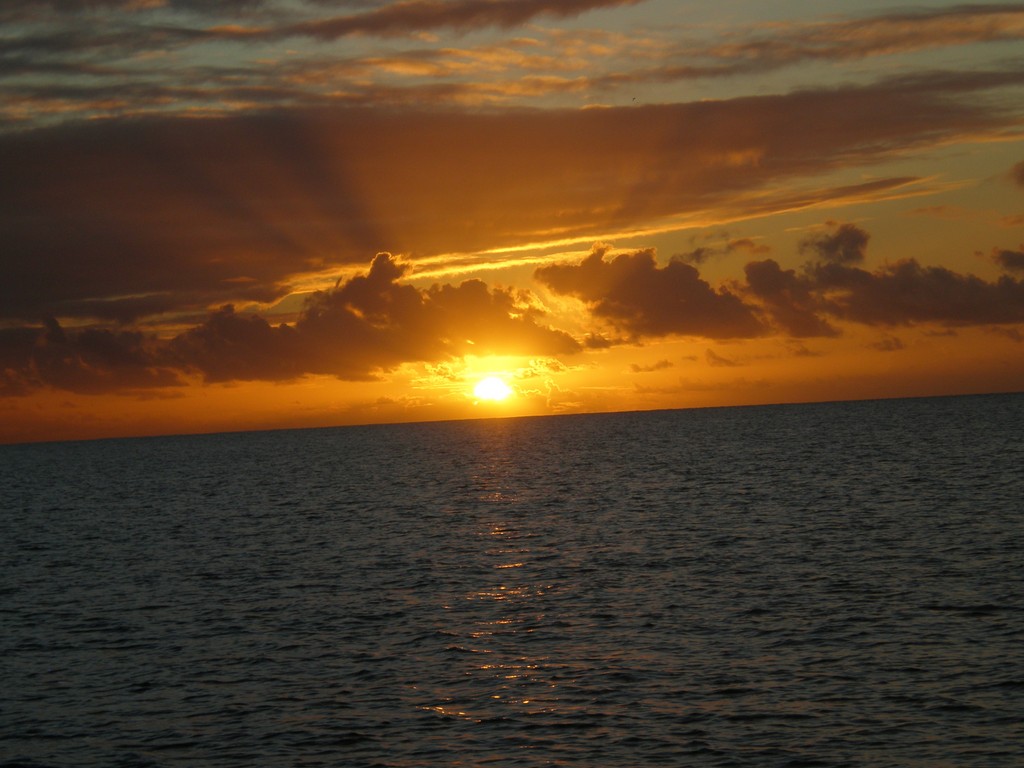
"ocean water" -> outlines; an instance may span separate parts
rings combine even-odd
[[[497,420],[0,447],[0,766],[833,766],[1022,766],[1024,750],[1024,395],[1005,395]]]

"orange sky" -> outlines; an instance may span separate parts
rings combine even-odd
[[[0,9],[0,442],[499,416],[1024,390],[1024,69],[1017,54],[1024,34],[1021,6],[923,2],[914,10],[851,10],[850,3],[740,2],[479,0],[346,3],[223,2],[208,10],[191,3],[52,0]],[[503,401],[480,400],[472,389],[485,376],[498,376],[512,391]]]

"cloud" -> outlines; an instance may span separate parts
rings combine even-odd
[[[887,336],[871,344],[870,347],[876,350],[884,352],[895,352],[903,350],[905,347],[904,343],[897,337],[891,336]]]
[[[943,47],[1007,42],[1024,39],[1024,11],[1010,4],[975,6],[813,22],[731,27],[725,42],[679,41],[680,27],[668,26],[659,32],[604,32],[558,28],[531,31],[532,56],[512,51],[523,39],[459,52],[437,33],[514,28],[538,19],[564,20],[586,12],[635,5],[643,0],[412,0],[408,2],[288,3],[278,0],[207,3],[196,0],[109,2],[13,3],[15,10],[0,9],[0,24],[25,24],[0,37],[0,78],[7,96],[0,108],[0,127],[35,126],[73,119],[150,114],[222,114],[266,108],[340,104],[529,104],[551,94],[575,94],[581,104],[606,102],[609,94],[635,92],[636,86],[669,87],[676,80],[753,74],[806,61],[842,62]],[[409,51],[389,40],[385,49],[366,37],[398,35],[424,39],[423,46]],[[353,35],[361,36],[358,55],[339,57],[331,42]],[[305,51],[282,56],[280,46],[306,37]],[[173,56],[174,66],[154,67],[151,62]],[[222,52],[213,60],[206,54],[213,45]],[[658,64],[637,67],[645,57]]]
[[[1000,134],[1020,121],[1014,107],[974,97],[991,86],[1024,79],[1024,72],[954,74],[763,97],[618,109],[465,111],[384,107],[296,108],[218,118],[151,117],[76,124],[0,136],[0,231],[6,256],[0,264],[0,316],[36,321],[43,316],[131,318],[147,311],[191,310],[244,301],[271,301],[287,293],[296,275],[326,270],[383,250],[419,256],[475,252],[564,239],[587,242],[643,226],[679,226],[689,221],[761,215],[838,200],[898,194],[908,179],[883,179],[848,188],[793,189],[793,182],[881,160],[961,138]],[[794,130],[793,115],[814,115],[814,131]]]
[[[527,295],[470,280],[458,285],[436,285],[424,290],[399,282],[408,269],[388,254],[379,254],[368,271],[330,290],[312,293],[295,323],[272,325],[259,316],[238,313],[230,304],[210,313],[202,323],[165,340],[135,332],[99,329],[65,330],[53,319],[42,328],[17,328],[0,331],[0,389],[7,394],[21,394],[43,386],[80,392],[92,392],[174,386],[197,374],[209,383],[242,380],[284,381],[310,374],[325,374],[348,380],[369,380],[406,362],[443,362],[468,355],[507,354],[565,355],[578,353],[583,347],[566,333],[541,325],[541,314]]]
[[[43,32],[6,41],[43,53],[160,52],[190,44],[199,45],[224,41],[262,43],[299,36],[326,42],[353,35],[390,37],[445,30],[464,32],[485,28],[513,28],[538,18],[567,19],[591,11],[639,4],[642,0],[412,0],[403,2],[349,3],[357,12],[324,16],[344,3],[286,4],[270,0],[209,3],[198,0],[137,1],[125,0],[35,2],[0,11],[0,23],[34,22]],[[777,23],[731,30],[727,42],[654,42],[658,39],[606,34],[603,46],[588,48],[562,33],[552,54],[587,52],[581,68],[606,71],[586,79],[588,90],[655,82],[761,72],[806,61],[849,61],[944,47],[1015,41],[1024,38],[1024,12],[1017,6],[1006,4],[928,10],[806,23]],[[103,33],[82,34],[77,24],[83,11],[103,20]],[[646,55],[670,63],[624,71],[614,69]]]
[[[707,363],[713,367],[739,367],[741,364],[734,360],[718,354],[711,349],[707,349],[705,355]]]
[[[535,38],[519,37],[494,43],[467,47],[421,48],[345,58],[336,55],[301,57],[272,63],[272,72],[295,87],[322,86],[337,87],[338,81],[365,82],[387,78],[429,79],[433,80],[462,78],[462,90],[450,91],[468,96],[472,91],[482,95],[488,87],[495,95],[516,85],[521,88],[524,82],[539,75],[524,75],[525,72],[539,73],[550,82],[558,78],[554,73],[575,72],[580,67],[580,61],[567,58]],[[410,96],[418,86],[414,85],[404,91]],[[272,74],[258,69],[253,75]],[[379,91],[365,91],[369,95],[381,95]],[[511,79],[504,81],[499,78],[507,74]],[[425,88],[422,93],[437,93]],[[396,95],[402,91],[392,90]]]
[[[729,240],[721,245],[705,246],[700,246],[690,251],[674,255],[672,259],[677,259],[690,264],[700,265],[714,258],[726,256],[739,252],[745,252],[751,254],[763,254],[772,251],[769,246],[757,243],[748,237]]]
[[[237,32],[240,36],[272,37],[306,36],[324,40],[332,40],[349,35],[362,34],[386,36],[407,34],[414,32],[447,28],[462,32],[488,27],[507,28],[524,24],[537,17],[544,16],[561,19],[573,17],[590,10],[635,5],[644,0],[450,0],[443,2],[436,0],[403,0],[363,13],[316,20],[268,30]]]
[[[993,261],[1004,269],[1011,271],[1024,271],[1024,244],[1018,251],[1011,250],[993,249],[992,254]]]
[[[86,329],[72,333],[64,331],[55,320],[49,319],[42,328],[17,328],[0,330],[0,395],[21,395],[45,385],[78,393],[90,394],[113,390],[128,391],[157,387],[175,386],[181,383],[178,372],[162,360],[160,342],[135,331],[113,331],[102,329]]]
[[[473,354],[574,354],[582,347],[567,334],[539,325],[537,310],[521,302],[510,290],[491,289],[479,280],[467,281],[458,286],[436,285],[424,291],[399,282],[407,269],[388,254],[378,254],[367,274],[358,276],[332,290],[316,292],[309,299],[295,324],[273,327],[259,317],[239,317],[228,307],[214,314],[202,325],[188,331],[172,341],[172,349],[183,367],[198,369],[208,381],[294,378],[307,373],[326,374],[349,380],[370,379],[405,362],[436,362]]]
[[[868,325],[897,326],[931,323],[953,327],[977,325],[1024,323],[1024,282],[1005,275],[991,282],[970,274],[962,274],[943,267],[923,266],[913,258],[899,259],[871,271],[856,265],[864,261],[869,234],[855,224],[832,224],[832,232],[804,240],[800,251],[814,256],[801,270],[784,270],[773,260],[750,262],[745,266],[746,282],[740,289],[749,300],[756,301],[773,324],[793,337],[835,336],[838,332],[825,317]],[[995,251],[994,259],[1008,269],[1018,264],[1015,252]]]
[[[986,326],[1015,339],[1024,320],[1024,281],[1005,275],[993,281],[939,267],[924,267],[913,259],[900,259],[870,270],[861,265],[869,234],[852,224],[831,224],[831,233],[815,237],[805,249],[816,257],[799,269],[784,269],[772,259],[747,263],[745,282],[715,289],[701,278],[695,267],[676,261],[660,267],[649,249],[611,255],[606,247],[597,247],[580,262],[555,264],[536,269],[535,278],[554,293],[580,298],[595,318],[624,337],[588,336],[582,343],[547,324],[536,299],[527,292],[490,286],[478,280],[419,288],[404,282],[411,267],[382,252],[365,271],[327,290],[310,294],[294,322],[273,325],[259,316],[240,313],[228,304],[210,313],[203,321],[169,338],[130,329],[64,328],[51,317],[41,326],[0,329],[0,394],[17,395],[46,387],[81,393],[134,392],[179,386],[198,377],[208,382],[247,380],[284,381],[315,373],[350,380],[371,380],[409,361],[440,365],[472,355],[509,354],[555,358],[647,338],[687,336],[709,339],[747,338],[768,334],[771,326],[793,337],[836,336],[832,320],[889,328],[922,324],[947,327]],[[704,357],[711,366],[735,366],[737,362],[708,348]],[[883,351],[899,351],[903,344],[891,334],[872,346]],[[633,373],[644,373],[672,367],[668,360],[646,366],[632,365]]]
[[[646,373],[659,371],[674,367],[674,363],[666,359],[662,359],[653,364],[649,365],[630,364],[630,370],[634,373]]]
[[[783,270],[775,260],[768,259],[749,263],[744,267],[747,290],[760,301],[773,322],[790,336],[795,338],[836,336],[839,332],[818,314],[822,309],[821,298],[815,293],[813,283],[793,270]]]
[[[844,18],[810,22],[777,22],[749,26],[741,30],[733,28],[723,42],[708,43],[698,40],[668,43],[645,50],[638,45],[632,52],[635,60],[645,56],[660,62],[656,65],[608,72],[592,77],[589,88],[614,89],[646,84],[750,75],[806,63],[836,63],[897,56],[935,49],[1024,40],[1024,11],[1016,4],[992,4],[882,14],[861,18]]]
[[[820,351],[812,350],[801,344],[797,343],[789,346],[789,349],[791,354],[795,357],[802,358],[809,358],[820,357],[824,354]]]
[[[526,380],[566,371],[569,367],[556,358],[536,358],[529,361],[526,365],[516,368],[512,375],[517,380]]]
[[[653,252],[648,250],[619,254],[607,260],[607,247],[595,247],[590,255],[577,264],[567,263],[541,267],[534,272],[535,278],[557,294],[574,296],[585,303],[594,315],[635,339],[673,335],[696,336],[711,338],[748,338],[761,335],[766,331],[747,305],[726,289],[714,289],[700,278],[696,268],[678,261],[671,262],[663,267],[657,266]]]
[[[1008,328],[995,326],[991,330],[992,332],[1005,337],[1017,343],[1021,343],[1024,342],[1024,335],[1016,328]]]
[[[863,261],[865,252],[870,236],[866,231],[853,224],[842,224],[837,227],[833,233],[814,235],[802,241],[799,247],[802,253],[810,252],[823,261],[835,264],[855,264]]]
[[[1024,39],[1024,11],[1018,4],[966,5],[952,8],[932,9],[909,13],[899,12],[854,19],[808,23],[771,25],[771,34],[751,35],[747,40],[724,42],[707,50],[706,55],[712,58],[746,64],[760,68],[789,65],[808,60],[824,60],[835,61],[911,52],[935,48]]]
[[[519,63],[556,69],[567,64],[564,49],[549,47],[547,55],[529,60],[521,56],[505,57],[518,41],[510,40],[506,49],[465,51],[442,48],[371,50],[353,59],[339,59],[335,50],[328,56],[315,53],[281,60],[273,44],[298,37],[326,44],[346,36],[419,36],[440,31],[465,32],[491,27],[509,29],[542,17],[561,21],[590,11],[636,5],[644,0],[414,0],[384,3],[354,2],[355,13],[336,14],[345,3],[248,2],[240,0],[212,3],[201,0],[169,0],[165,2],[109,2],[36,2],[0,9],[0,25],[11,25],[12,34],[0,35],[0,76],[22,73],[50,76],[47,84],[88,100],[91,84],[99,90],[126,85],[125,103],[136,108],[147,105],[138,94],[195,90],[190,107],[205,89],[208,103],[216,104],[221,84],[231,82],[254,101],[276,94],[281,104],[293,104],[317,93],[316,85],[327,83],[330,91],[351,90],[373,70],[399,76],[417,72],[434,77],[461,76],[466,84],[480,84],[482,74]],[[233,59],[211,62],[203,49],[219,44]],[[176,67],[154,70],[146,61],[174,54]],[[13,79],[7,85],[25,94],[44,92]],[[90,73],[87,83],[75,74]],[[481,66],[470,68],[474,57]]]
[[[583,343],[584,347],[588,349],[607,349],[628,342],[624,339],[615,339],[609,338],[601,334],[588,333],[585,337]]]
[[[214,5],[205,0],[29,0],[17,4],[19,8],[12,8],[11,13],[26,18],[47,13],[75,14],[106,9],[112,9],[121,12],[142,12],[169,8],[190,10],[196,12],[212,12],[216,13],[237,12],[242,9],[256,7],[273,2],[273,0],[220,0]]]
[[[1024,283],[1004,275],[992,283],[972,275],[958,273],[943,267],[923,266],[914,259],[902,259],[871,272],[838,264],[820,264],[813,267],[810,276],[814,288],[822,297],[823,309],[835,317],[864,324],[894,326],[922,323],[938,323],[952,326],[1015,323],[1024,322]]]

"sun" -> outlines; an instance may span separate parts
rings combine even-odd
[[[473,391],[475,397],[480,400],[497,401],[502,401],[509,397],[513,392],[511,388],[500,378],[496,376],[490,376],[483,379],[476,384]]]

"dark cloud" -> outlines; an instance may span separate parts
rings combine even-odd
[[[784,270],[773,260],[750,262],[745,266],[746,284],[741,287],[748,299],[758,302],[771,322],[792,337],[834,336],[838,333],[825,317],[868,325],[897,326],[931,323],[953,327],[977,325],[1024,323],[1024,282],[1005,275],[992,282],[941,267],[922,266],[916,259],[900,259],[871,271],[858,266],[864,259],[870,234],[853,224],[832,224],[832,232],[816,236],[802,243],[801,251],[815,257],[800,270]],[[994,259],[1003,266],[1012,269],[1018,262],[1015,251],[995,251]]]
[[[18,60],[20,70],[38,72],[56,72],[55,66],[66,67],[72,75],[76,66],[97,76],[106,74],[113,80],[118,70],[109,65],[110,61],[136,53],[176,48],[195,42],[205,36],[200,30],[172,27],[147,27],[127,19],[107,19],[102,30],[85,28],[80,22],[70,22],[65,25],[54,25],[36,33],[0,38],[0,61]],[[58,81],[56,85],[73,88],[74,81]],[[104,60],[108,61],[107,67],[99,66],[95,62]]]
[[[103,321],[112,321],[125,326],[142,318],[185,308],[204,309],[209,303],[209,296],[197,295],[190,299],[181,295],[172,297],[166,293],[148,296],[136,296],[107,299],[86,299],[50,303],[49,308],[53,314],[63,317],[93,319]]]
[[[563,59],[555,37],[543,55],[542,76],[526,75],[508,60],[507,69],[450,64],[465,53],[433,44],[418,50],[390,50],[351,59],[315,52],[280,60],[272,44],[297,35],[325,42],[349,35],[408,35],[438,29],[466,31],[487,27],[511,28],[538,18],[567,18],[592,10],[635,4],[643,0],[414,0],[407,2],[304,3],[172,0],[158,7],[126,0],[9,3],[13,8],[0,8],[0,24],[30,23],[0,35],[0,79],[9,95],[0,109],[0,128],[122,115],[245,111],[266,106],[286,108],[326,103],[405,104],[523,103],[534,97],[557,93],[579,93],[585,101],[606,100],[607,91],[690,78],[756,73],[808,59],[840,61],[935,47],[1020,39],[1022,10],[1009,6],[978,6],[805,24],[777,23],[766,36],[762,26],[739,30],[727,44],[687,43],[674,58],[688,61],[626,71],[605,71],[608,66],[622,66],[621,54],[588,61],[583,75],[574,56],[571,76],[558,62]],[[205,53],[211,43],[230,53],[233,64],[211,63]],[[174,54],[175,67],[153,68],[150,60]],[[121,89],[117,96],[104,100],[100,94]],[[972,73],[992,79],[992,73]]]
[[[172,342],[172,349],[182,367],[199,369],[207,380],[291,379],[306,373],[327,374],[350,380],[370,379],[405,362],[436,362],[472,354],[573,354],[582,347],[567,334],[539,325],[539,312],[522,303],[511,291],[486,286],[476,279],[457,285],[436,285],[424,291],[398,282],[407,269],[385,253],[375,258],[368,274],[354,278],[335,289],[311,296],[295,324],[273,327],[259,317],[241,317],[227,307],[212,315],[204,324],[185,333]]]
[[[1012,271],[1024,271],[1024,244],[1019,251],[994,249],[993,248],[992,257],[995,262],[1004,269]]]
[[[745,252],[751,254],[762,254],[770,252],[771,248],[766,245],[757,243],[749,238],[738,238],[719,244],[708,246],[700,246],[690,251],[674,255],[673,259],[692,264],[700,265],[713,258],[731,255],[738,252]]]
[[[316,20],[274,29],[239,33],[261,37],[307,36],[325,40],[331,40],[354,34],[388,35],[401,35],[419,31],[449,28],[459,31],[467,31],[491,26],[505,28],[521,25],[537,17],[568,18],[595,9],[635,5],[644,0],[450,0],[443,2],[436,0],[405,0],[359,14]]]
[[[0,368],[5,372],[0,387],[7,394],[23,393],[44,386],[80,392],[116,391],[177,385],[190,375],[199,374],[208,382],[243,380],[291,380],[307,374],[326,374],[349,380],[368,380],[405,362],[440,362],[468,355],[507,354],[557,355],[578,353],[583,347],[568,335],[540,324],[541,314],[529,301],[531,297],[471,280],[458,285],[436,285],[424,291],[399,282],[407,270],[386,253],[376,256],[368,273],[311,296],[294,324],[272,325],[259,316],[238,314],[230,304],[210,313],[204,322],[166,341],[135,332],[100,329],[66,330],[51,318],[43,328],[16,328],[0,332]]]
[[[77,13],[102,9],[114,9],[120,11],[136,11],[141,12],[164,7],[194,9],[220,13],[227,9],[237,9],[241,7],[255,7],[263,4],[268,0],[219,0],[214,5],[207,0],[165,0],[157,4],[142,2],[135,0],[22,0],[18,3],[23,13],[47,11],[62,13]]]
[[[625,339],[612,339],[600,334],[587,334],[584,339],[583,346],[587,349],[607,349],[627,342]]]
[[[42,328],[20,328],[0,330],[0,394],[19,395],[44,386],[88,394],[115,390],[119,391],[172,386],[182,383],[178,373],[162,359],[160,342],[135,331],[113,331],[102,329],[86,329],[72,332],[63,330],[56,321],[49,319]]]
[[[690,264],[701,265],[712,258],[720,254],[718,250],[714,248],[706,246],[700,246],[689,251],[673,255],[673,259]]]
[[[747,338],[761,335],[766,331],[749,308],[735,295],[724,289],[714,289],[700,278],[696,268],[678,261],[671,262],[663,267],[657,266],[653,252],[649,250],[620,254],[606,260],[607,248],[597,247],[579,264],[557,264],[537,269],[534,277],[558,294],[574,296],[587,304],[594,315],[636,339],[672,335],[698,336],[712,338]]]
[[[0,10],[0,23],[33,22],[46,24],[38,33],[5,39],[0,51],[31,50],[46,55],[61,53],[95,54],[102,52],[121,54],[130,51],[162,51],[168,46],[221,42],[266,42],[301,36],[327,42],[351,35],[391,37],[443,29],[465,32],[490,27],[511,28],[541,17],[559,19],[572,18],[588,11],[639,4],[642,0],[413,0],[387,3],[333,3],[331,11],[347,5],[358,12],[325,16],[322,3],[320,9],[300,8],[276,2],[246,2],[242,0],[212,3],[205,0],[173,0],[164,8],[147,8],[137,3],[112,1],[92,3],[40,3],[15,11]],[[83,30],[79,27],[82,13],[89,12],[91,20],[103,20],[103,28]],[[198,24],[178,15],[176,24],[166,18],[166,10],[185,11],[195,17]]]
[[[963,137],[1002,131],[1018,119],[1009,108],[957,95],[1024,77],[1024,73],[945,76],[736,100],[617,109],[470,112],[398,108],[308,108],[206,119],[158,118],[112,120],[0,135],[0,236],[6,257],[0,262],[0,316],[33,319],[136,296],[162,296],[163,306],[194,310],[200,296],[207,306],[281,297],[295,275],[351,261],[351,255],[386,250],[416,255],[479,251],[558,238],[591,238],[680,215],[761,215],[842,198],[884,194],[907,179],[882,180],[851,188],[791,191],[792,181]],[[814,130],[794,130],[793,115],[815,114]]]
[[[314,2],[304,7],[266,0],[227,0],[215,4],[204,0],[171,0],[156,9],[130,0],[54,0],[50,2],[13,3],[0,10],[0,23],[78,21],[81,14],[102,15],[104,35],[91,28],[94,44],[85,35],[39,47],[41,51],[94,53],[107,49],[110,29],[115,26],[133,30],[116,44],[130,51],[166,51],[168,46],[224,40],[263,41],[299,36],[331,41],[349,35],[395,36],[442,29],[463,32],[487,27],[510,28],[544,17],[557,19],[573,17],[589,11],[638,4],[641,0],[408,0],[404,2]],[[1017,5],[989,5],[926,10],[914,13],[884,13],[869,17],[810,23],[775,23],[767,35],[764,26],[754,26],[731,35],[729,42],[710,44],[687,42],[672,58],[676,61],[654,67],[598,75],[586,81],[589,89],[620,87],[643,83],[744,74],[788,66],[804,61],[844,61],[942,47],[1021,40],[1021,10]],[[169,9],[207,26],[169,25],[165,18]],[[52,33],[81,32],[70,23]],[[326,16],[324,12],[337,12],[342,7],[355,12]],[[142,23],[157,17],[160,22]]]
[[[333,349],[322,350],[313,348],[291,326],[284,324],[273,326],[261,317],[238,315],[230,304],[209,315],[204,323],[181,334],[169,343],[169,354],[184,370],[199,371],[207,382],[239,380],[285,380],[297,378],[306,372],[317,373],[332,366],[340,377],[349,379],[370,378],[369,372],[355,363],[342,369],[328,361],[321,361],[316,352],[336,353]],[[335,356],[345,360],[344,354],[338,351]]]
[[[220,16],[238,14],[274,4],[276,0],[218,0],[214,2],[207,0],[166,0],[158,4],[145,3],[138,0],[18,0],[7,3],[0,11],[0,23],[29,22],[46,22],[65,16],[75,17],[103,12],[115,12],[119,14],[147,15],[155,11],[162,11],[168,9]]]
[[[811,281],[797,274],[795,270],[783,270],[776,261],[770,259],[748,263],[745,268],[748,291],[762,303],[774,323],[793,338],[831,336],[837,336],[839,332],[818,314],[822,310],[820,297],[815,293]]]
[[[801,242],[800,247],[801,252],[808,252],[813,254],[820,260],[831,263],[848,265],[862,262],[870,236],[867,232],[854,224],[841,224],[831,233],[815,235],[808,238]]]
[[[659,371],[674,367],[674,363],[669,360],[662,359],[653,364],[648,365],[631,364],[630,369],[633,373],[646,373]]]
[[[1004,275],[992,283],[970,274],[961,274],[943,267],[923,266],[914,259],[903,259],[884,266],[873,272],[832,263],[813,266],[809,278],[821,296],[824,310],[838,318],[865,324],[895,326],[922,323],[937,323],[953,326],[1015,323],[1024,322],[1024,283]]]
[[[320,16],[309,19],[309,10],[270,1],[264,2],[240,0],[212,3],[205,0],[170,0],[165,7],[154,8],[126,0],[101,0],[97,1],[32,3],[10,11],[0,10],[0,23],[34,22],[40,26],[34,33],[0,37],[0,58],[26,52],[35,56],[42,67],[50,56],[95,57],[99,55],[123,57],[132,53],[165,52],[188,45],[220,42],[265,42],[300,36],[327,42],[351,35],[397,36],[442,29],[464,32],[488,27],[511,28],[541,17],[565,19],[590,11],[638,4],[644,0],[413,0],[381,4],[360,12],[337,16]],[[184,11],[199,18],[200,26],[179,17],[177,24],[165,18],[167,10]],[[92,24],[82,25],[81,14],[87,13]]]

